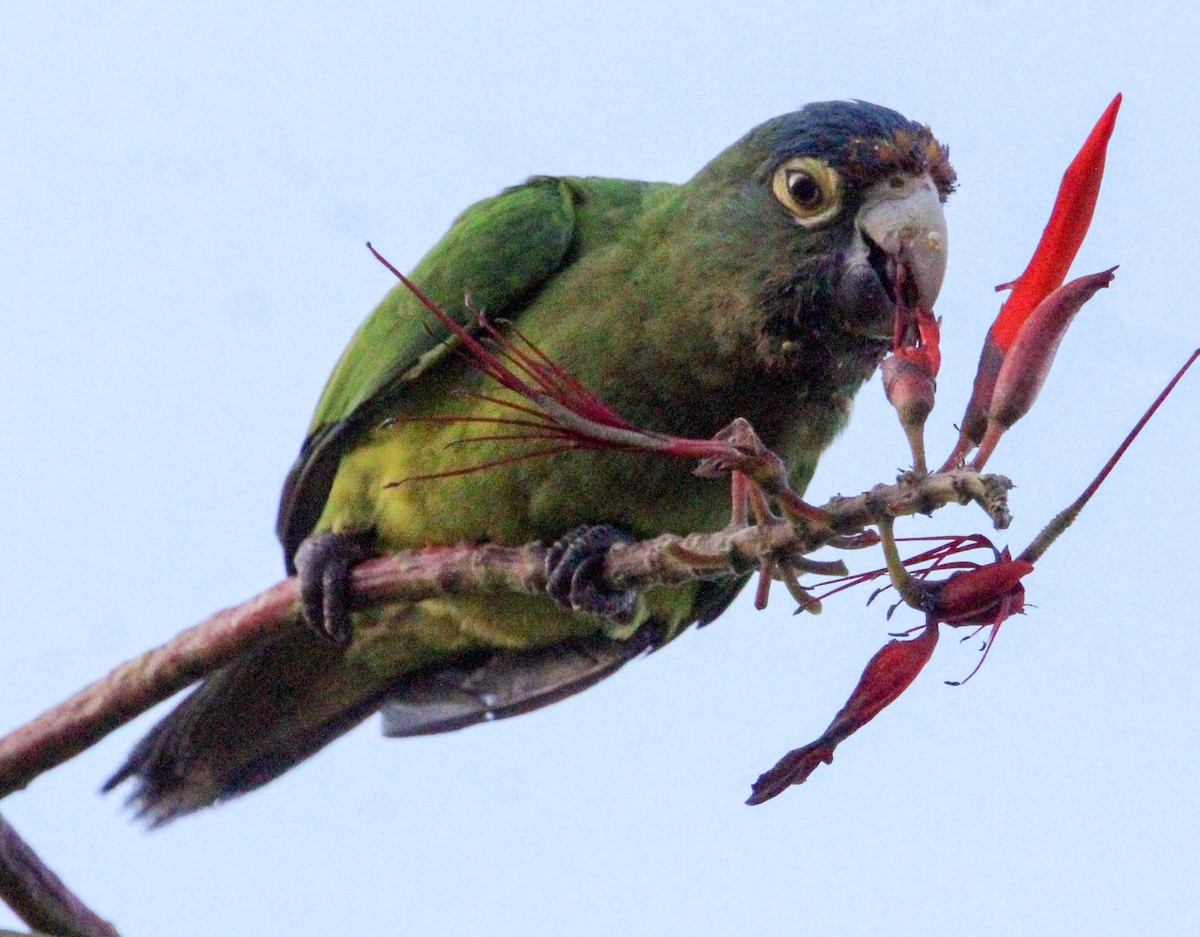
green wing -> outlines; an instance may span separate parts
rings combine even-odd
[[[384,418],[409,383],[452,346],[450,330],[432,317],[402,284],[390,292],[357,331],[338,362],[320,398],[305,443],[284,484],[276,527],[290,573],[295,551],[319,518],[341,459],[364,432]],[[444,237],[415,268],[411,278],[455,320],[469,325],[466,297],[493,316],[513,316],[568,259],[576,231],[575,206],[579,195],[566,180],[537,176],[526,183],[469,207],[455,222]]]
[[[468,208],[412,272],[411,278],[457,322],[474,327],[465,299],[494,317],[513,318],[532,301],[550,278],[587,252],[613,243],[641,215],[647,200],[675,185],[602,178],[562,178],[539,176]],[[412,382],[453,347],[450,331],[433,317],[406,288],[398,284],[363,323],[338,362],[319,401],[305,443],[285,482],[276,526],[289,572],[293,572],[292,557],[321,515],[341,459],[373,427],[392,413]]]

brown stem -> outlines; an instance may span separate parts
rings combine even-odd
[[[924,590],[921,583],[909,572],[900,557],[893,531],[894,518],[885,514],[880,517],[878,524],[889,577],[893,586],[908,606],[923,611]]]
[[[119,666],[108,675],[0,740],[0,798],[26,786],[37,776],[80,753],[112,731],[267,638],[299,625],[298,586],[291,578],[240,605],[223,610],[165,644]],[[758,568],[762,558],[804,555],[877,522],[880,510],[892,516],[929,512],[948,503],[979,502],[1000,528],[1009,522],[1004,495],[1011,483],[998,476],[981,476],[965,468],[902,482],[850,498],[837,497],[821,509],[824,522],[819,528],[806,524],[777,523],[684,536],[668,535],[612,548],[604,572],[614,588],[639,588],[745,575]],[[453,593],[515,591],[538,593],[545,588],[544,549],[539,543],[519,547],[483,546],[436,547],[367,561],[354,569],[353,593],[357,607],[424,599]]]
[[[1113,469],[1122,456],[1195,361],[1200,357],[1199,347],[1191,355],[1142,416],[1094,479],[1074,502],[1053,518],[1017,558],[1033,563],[1039,559],[1049,547],[1073,522]]]
[[[120,937],[113,925],[99,917],[68,889],[58,876],[44,864],[13,827],[0,816],[0,898],[29,926],[54,937]]]

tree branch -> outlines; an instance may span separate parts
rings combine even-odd
[[[0,897],[27,925],[58,937],[120,937],[113,925],[99,917],[69,890],[53,871],[45,865],[11,825],[0,816]]]
[[[825,545],[848,547],[865,528],[883,518],[931,512],[946,504],[976,501],[1000,529],[1009,523],[1006,494],[1012,483],[1000,476],[983,476],[965,467],[931,476],[903,475],[896,485],[882,485],[855,497],[836,497],[819,511],[798,501],[782,506],[786,519],[761,509],[759,524],[748,525],[738,517],[722,531],[681,536],[665,535],[637,543],[615,545],[606,558],[604,574],[612,588],[636,589],[745,575],[757,569],[765,575],[759,591],[764,602],[771,572],[782,578],[803,606],[809,604],[795,580],[795,571],[823,568],[803,556]],[[123,664],[73,696],[0,739],[0,798],[24,787],[41,774],[79,754],[117,728],[264,641],[302,626],[298,581],[293,577],[180,633],[170,641]],[[517,547],[492,545],[433,547],[377,558],[358,565],[352,572],[352,603],[358,609],[461,593],[545,593],[547,547],[535,543]],[[64,937],[115,937],[117,931],[84,906],[0,818],[0,896],[30,925]],[[751,461],[770,491],[785,484],[772,477],[770,453],[758,453]]]
[[[261,642],[300,625],[298,584],[292,577],[239,605],[225,609],[161,646],[132,659],[73,696],[0,739],[0,798],[24,787],[42,773],[79,754],[117,728]],[[779,522],[684,536],[666,535],[634,544],[614,546],[607,559],[605,573],[614,588],[639,588],[745,575],[758,568],[765,557],[795,558],[861,531],[878,517],[928,513],[948,503],[979,502],[999,529],[1009,524],[1005,494],[1012,484],[1001,476],[983,476],[967,468],[922,477],[904,476],[896,485],[882,485],[855,497],[836,497],[825,506],[826,525]],[[479,546],[434,547],[370,560],[354,568],[352,585],[355,607],[362,608],[402,601],[411,602],[449,594],[514,591],[539,594],[545,587],[545,548],[539,543],[519,547]]]

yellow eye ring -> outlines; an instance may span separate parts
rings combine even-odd
[[[836,171],[818,159],[807,157],[793,157],[775,168],[772,180],[772,190],[775,197],[795,218],[798,223],[805,227],[814,227],[832,219],[840,211],[840,178]]]

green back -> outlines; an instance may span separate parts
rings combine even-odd
[[[514,318],[558,272],[594,248],[610,243],[641,211],[647,194],[673,185],[597,178],[560,178],[539,176],[468,208],[412,272],[411,279],[456,321],[472,329],[475,325],[467,303],[495,318]],[[369,429],[387,417],[413,381],[454,347],[450,330],[429,313],[401,283],[388,293],[357,331],[340,358],[318,402],[307,439],[285,482],[276,526],[290,573],[296,549],[318,521],[341,459]]]

